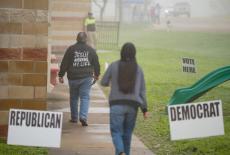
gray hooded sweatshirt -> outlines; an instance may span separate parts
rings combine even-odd
[[[119,61],[115,61],[109,66],[104,75],[101,81],[101,85],[104,86],[109,86],[111,82],[111,88],[109,98],[110,105],[118,103],[117,104],[127,103],[131,105],[132,106],[139,105],[143,113],[147,111],[146,95],[146,92],[144,76],[143,72],[140,66],[138,65],[137,69],[135,87],[134,92],[130,94],[124,94],[123,92],[119,91],[118,80],[118,75]]]

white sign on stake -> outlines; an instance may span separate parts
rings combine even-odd
[[[8,131],[7,144],[18,145],[32,146],[49,147],[60,147],[62,126],[63,114],[62,112],[55,112],[32,110],[14,109],[10,109],[9,114]]]
[[[185,72],[192,73],[196,73],[195,60],[190,58],[182,58],[182,69],[183,67],[182,71]]]
[[[224,127],[223,118],[222,105],[221,100],[214,100],[216,101],[211,101],[196,103],[191,103],[176,105],[172,105],[168,106],[169,123],[170,125],[171,140],[176,140],[194,138],[205,137],[221,135],[224,135]]]

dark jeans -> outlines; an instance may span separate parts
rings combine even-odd
[[[92,82],[92,78],[90,77],[86,78],[77,80],[69,80],[70,99],[71,119],[77,121],[78,119],[78,101],[80,97],[80,116],[79,114],[80,119],[88,120],[87,119],[88,115],[89,103],[90,97],[89,95],[91,87]]]
[[[130,154],[131,141],[132,135],[133,130],[135,126],[137,113],[137,108],[127,105],[112,105],[110,108],[110,129],[113,142],[115,149],[116,153],[114,154],[119,155],[119,153],[124,152],[128,155]]]

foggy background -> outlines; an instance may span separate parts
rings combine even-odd
[[[172,7],[175,3],[182,2],[187,2],[190,4],[191,8],[191,17],[211,17],[226,16],[230,16],[230,0],[108,0],[105,2],[106,0],[93,0],[92,6],[92,10],[95,16],[99,19],[100,17],[100,9],[96,4],[95,6],[95,2],[101,5],[103,5],[103,3],[106,3],[105,9],[103,15],[103,20],[114,20],[118,21],[119,19],[119,13],[122,13],[122,18],[124,22],[129,22],[132,14],[133,7],[136,6],[141,9],[147,14],[147,13],[151,6],[153,6],[157,3],[159,3],[161,7],[161,16],[163,19],[164,15],[164,10],[169,7]],[[122,11],[119,11],[119,8],[122,8]]]
[[[230,0],[92,0],[92,11],[94,15],[98,21],[118,21],[122,23],[130,23],[134,24],[142,23],[152,25],[151,29],[158,30],[165,30],[188,31],[225,32],[230,32]],[[187,2],[190,7],[190,17],[185,15],[173,16],[167,16],[166,11],[171,8],[172,9],[176,3],[180,3],[181,2]],[[157,2],[160,6],[160,24],[154,23],[151,19],[150,13],[151,7],[156,6]],[[134,19],[134,9],[138,15]]]

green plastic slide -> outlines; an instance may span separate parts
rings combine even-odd
[[[173,105],[187,103],[191,102],[198,98],[208,91],[217,86],[225,82],[226,81],[230,80],[230,66],[226,66],[221,68],[220,68],[211,72],[202,78],[190,87],[178,89],[175,91],[169,102],[169,105]]]

